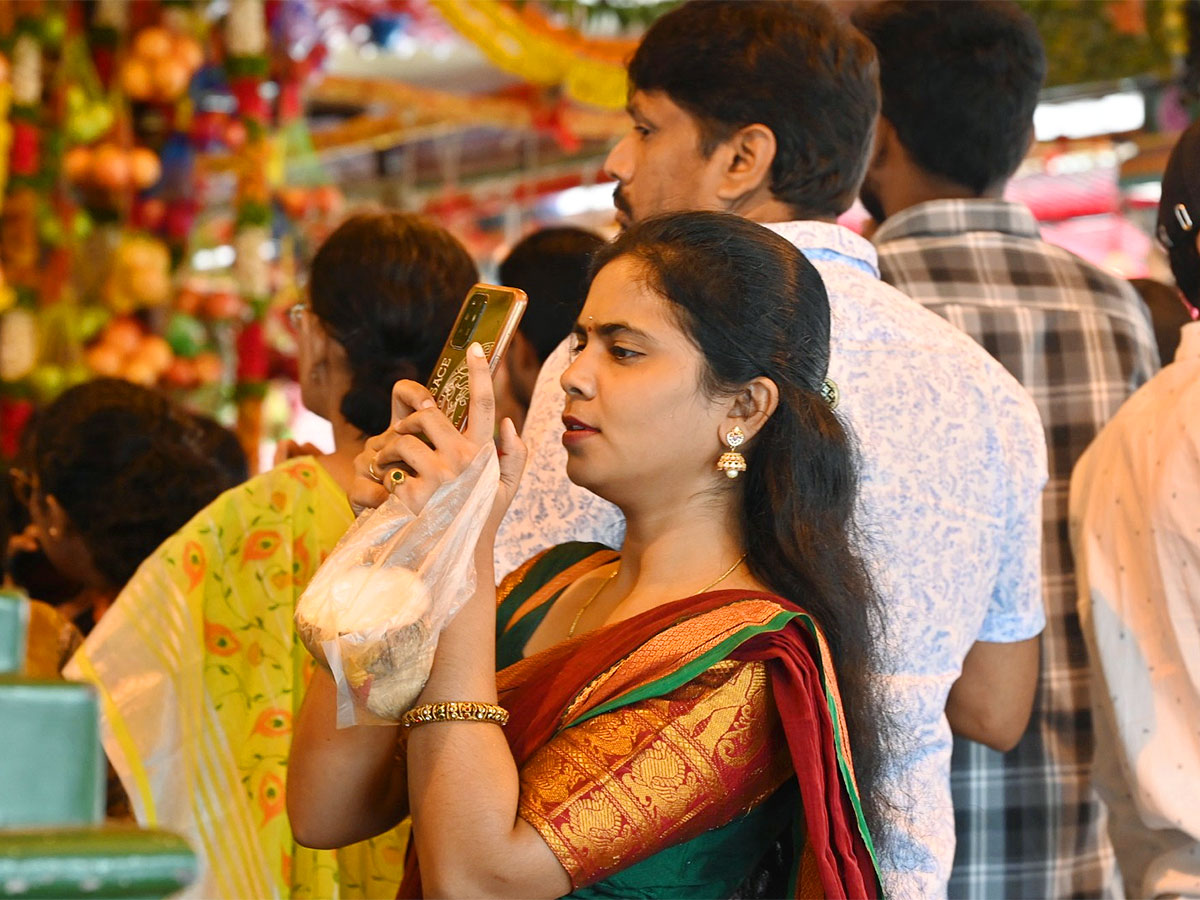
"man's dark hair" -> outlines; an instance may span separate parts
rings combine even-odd
[[[694,0],[662,16],[647,31],[629,65],[630,90],[662,92],[698,121],[705,156],[742,127],[758,123],[772,129],[778,146],[770,171],[770,192],[800,219],[841,215],[853,203],[869,157],[879,102],[876,59],[869,42],[823,4],[790,0],[745,0],[741,2]]]
[[[542,363],[569,333],[581,307],[587,289],[589,268],[592,256],[605,242],[600,236],[587,230],[571,227],[545,228],[532,233],[517,243],[498,268],[501,284],[524,290],[529,298],[529,306],[519,325],[519,329],[533,347]]]
[[[974,0],[970,2],[939,2],[935,0],[889,0],[854,11],[853,21],[875,45],[879,58],[883,116],[889,121],[913,160],[923,169],[980,195],[1002,183],[1015,171],[1027,153],[1033,130],[1033,114],[1047,69],[1042,41],[1033,20],[1015,4],[1004,0]]]

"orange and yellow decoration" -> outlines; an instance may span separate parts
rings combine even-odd
[[[524,3],[519,9],[512,3],[489,0],[432,0],[433,7],[457,30],[472,41],[494,64],[532,84],[544,87],[559,87],[572,100],[607,108],[622,108],[626,102],[626,83],[625,63],[636,47],[636,40],[601,40],[585,38],[574,30],[554,25],[534,4]]]

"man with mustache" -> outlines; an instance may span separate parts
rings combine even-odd
[[[967,336],[880,281],[872,244],[835,222],[853,201],[864,173],[879,105],[876,59],[870,43],[822,4],[790,2],[691,2],[661,17],[648,31],[629,65],[631,131],[612,149],[605,168],[618,182],[614,200],[621,225],[663,212],[687,209],[725,210],[762,223],[792,241],[820,271],[833,309],[831,376],[841,392],[840,414],[858,438],[863,467],[859,528],[886,608],[886,653],[878,662],[878,687],[895,716],[893,749],[882,779],[890,829],[878,846],[885,888],[891,897],[943,897],[954,851],[954,822],[949,787],[951,730],[1002,748],[1019,739],[1030,712],[1043,618],[1039,588],[1040,493],[1047,471],[1038,412],[1017,383]],[[497,574],[508,572],[539,550],[566,540],[597,540],[619,546],[623,523],[616,509],[566,481],[560,378],[570,359],[565,345],[551,355],[538,378],[524,435],[530,451],[530,466],[497,541]]]

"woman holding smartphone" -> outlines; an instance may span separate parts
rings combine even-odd
[[[500,425],[501,490],[476,554],[480,588],[441,635],[430,678],[404,725],[335,728],[335,688],[327,672],[316,673],[298,718],[289,769],[288,808],[300,842],[335,847],[387,829],[411,810],[415,844],[401,896],[877,896],[879,889],[869,828],[871,785],[881,755],[883,720],[865,682],[872,656],[877,601],[850,538],[856,476],[850,441],[823,395],[829,352],[829,307],[821,278],[793,246],[764,228],[725,214],[694,212],[639,223],[603,251],[577,327],[575,360],[563,377],[569,476],[622,508],[629,528],[621,551],[573,543],[546,551],[491,589],[493,536],[520,478],[525,452],[510,421]],[[372,475],[401,462],[409,473],[394,489],[414,509],[465,468],[492,434],[494,401],[482,352],[469,352],[471,407],[466,434],[460,434],[416,382],[398,382],[393,395],[393,428],[358,456],[355,495],[375,503],[387,495]]]

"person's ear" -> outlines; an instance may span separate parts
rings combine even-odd
[[[767,126],[758,123],[745,126],[724,142],[718,150],[723,156],[722,176],[717,189],[717,196],[733,207],[741,199],[770,186],[770,171],[777,152],[777,141],[773,131]]]
[[[895,126],[882,113],[875,121],[875,139],[871,146],[871,157],[866,167],[867,175],[874,175],[905,160],[908,155],[904,145],[900,143],[900,135],[896,133]]]
[[[67,534],[70,524],[70,519],[65,510],[54,495],[47,495],[44,500],[44,507],[46,515],[47,530],[51,538],[60,539]]]
[[[774,381],[764,376],[759,376],[748,383],[732,398],[727,418],[722,426],[721,438],[735,426],[740,427],[747,441],[752,440],[762,429],[778,407],[779,399],[779,389]]]
[[[872,151],[868,165],[868,173],[874,173],[884,168],[899,150],[898,137],[893,125],[882,114],[877,117]]]
[[[329,333],[315,316],[310,315],[306,317],[304,331],[302,339],[307,343],[308,357],[311,362],[312,378],[319,380],[327,376],[338,353],[345,354],[340,345]]]

